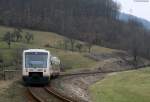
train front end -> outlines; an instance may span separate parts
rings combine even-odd
[[[50,76],[50,69],[51,67],[49,63],[51,62],[49,62],[50,60],[50,52],[46,50],[38,49],[28,49],[30,50],[25,50],[23,53],[23,66],[22,73],[23,77],[22,75],[24,81],[26,82],[24,83],[33,84],[48,84]]]

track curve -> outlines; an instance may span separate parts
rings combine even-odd
[[[28,91],[32,97],[36,102],[46,102],[38,96],[35,92],[34,88],[32,87],[28,87],[28,89],[27,87]]]
[[[78,102],[74,100],[66,96],[65,96],[62,94],[58,92],[49,86],[45,87],[27,87],[28,91],[34,100],[34,102],[36,101],[37,102]],[[30,102],[32,102],[31,100]]]
[[[45,90],[49,93],[53,95],[58,98],[64,102],[78,102],[73,99],[67,96],[66,96],[52,88],[53,87],[47,86],[49,87],[45,87]]]

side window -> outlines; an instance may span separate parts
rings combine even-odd
[[[56,65],[59,65],[60,63],[60,59],[57,57],[52,56],[51,59],[51,64],[54,65],[52,64]]]

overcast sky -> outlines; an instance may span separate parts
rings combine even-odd
[[[131,14],[142,18],[146,19],[150,21],[150,0],[113,0],[121,4],[121,12],[123,12]],[[148,1],[146,2],[135,2],[137,1]]]

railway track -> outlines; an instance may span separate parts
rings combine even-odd
[[[45,86],[47,87],[27,87],[27,90],[30,96],[30,100],[29,102],[80,102],[76,100],[78,99],[74,99],[59,92],[54,89],[50,86]],[[66,76],[83,75],[96,74],[101,73],[105,73],[103,72],[99,72],[95,71],[97,72],[88,72],[72,73],[61,73],[59,76],[59,77]],[[53,101],[51,97],[55,98],[55,101],[54,100]],[[109,72],[104,72],[107,73]]]
[[[30,100],[28,101],[33,102],[31,101],[38,102],[45,102],[45,100],[41,98],[36,94],[38,93],[35,93],[35,91],[33,87],[28,87],[27,89],[28,93],[32,96],[30,96]],[[32,98],[31,99],[31,97],[32,97]]]
[[[83,75],[88,75],[101,74],[106,74],[115,72],[119,72],[131,70],[136,70],[134,69],[129,69],[127,70],[114,71],[94,71],[84,72],[80,72],[66,73],[65,72],[63,73],[64,72],[60,73],[58,77],[63,77],[72,76],[76,76],[80,75],[78,76]]]
[[[47,87],[27,87],[27,90],[29,94],[27,95],[30,95],[30,101],[28,102],[79,102],[78,99],[74,99],[59,92],[54,89],[50,86],[45,86]],[[87,75],[92,74],[103,73],[101,72],[86,72],[82,73],[71,73],[65,74],[67,73],[62,73],[58,76],[65,76],[80,75]],[[53,98],[50,97],[56,98],[55,101],[51,99]]]
[[[78,102],[74,100],[64,95],[63,95],[52,88],[53,87],[48,86],[46,87],[28,87],[28,91],[32,98],[32,101],[30,97],[30,102]]]
[[[94,71],[92,72],[85,72],[73,73],[61,73],[60,72],[59,77],[67,76],[71,76],[84,75],[96,74],[103,73],[108,73],[117,72],[115,71],[105,71],[107,72],[101,71]]]
[[[150,67],[150,64],[146,65],[138,66],[136,67],[124,70],[112,71],[105,71],[101,70],[97,71],[93,71],[81,72],[68,73],[62,72],[59,74],[59,77],[68,76],[72,76],[83,75],[87,75],[96,74],[105,73],[103,74],[107,73],[120,72],[124,71],[128,71],[138,69],[140,69],[144,67]]]
[[[73,99],[60,93],[51,87],[49,86],[50,87],[45,87],[45,90],[49,93],[53,95],[58,98],[64,102],[78,102]]]
[[[52,88],[53,87],[48,86],[46,87],[30,87],[26,88],[28,89],[28,92],[32,98],[29,99],[32,99],[28,102],[80,102],[76,100],[75,100],[72,98],[64,95]],[[107,73],[118,72],[122,72],[120,71],[93,71],[91,72],[86,72],[70,73],[60,73],[59,77],[71,76],[86,75],[98,74],[103,73]],[[143,66],[139,67],[133,69],[129,69],[129,70],[133,70],[142,68]],[[51,96],[52,97],[54,98],[55,96],[55,100],[52,100]]]

